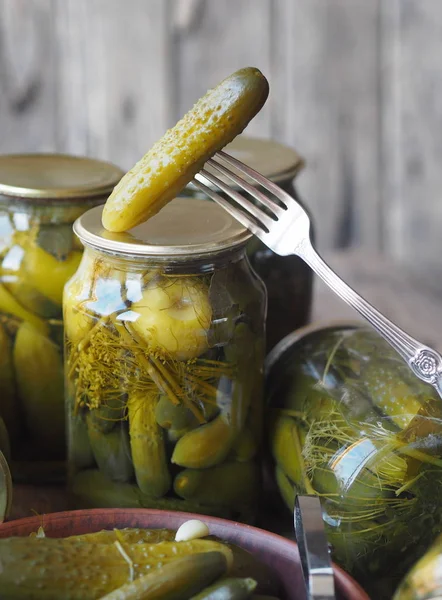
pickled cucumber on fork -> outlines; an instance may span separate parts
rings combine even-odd
[[[258,69],[249,67],[242,69],[234,73],[200,99],[175,127],[167,132],[151,149],[121,180],[107,200],[102,216],[104,228],[114,232],[123,232],[147,220],[155,214],[177,195],[192,179],[207,160],[241,133],[251,119],[259,112],[268,97],[268,82]]]

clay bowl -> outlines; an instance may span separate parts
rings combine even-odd
[[[0,525],[0,538],[15,536],[27,536],[32,532],[36,532],[39,526],[43,526],[47,537],[65,537],[70,535],[94,532],[105,529],[132,527],[149,528],[178,528],[180,524],[191,518],[199,518],[208,524],[211,533],[236,544],[251,552],[274,570],[278,574],[285,592],[285,600],[305,600],[305,593],[297,545],[289,540],[261,529],[214,517],[194,515],[188,513],[143,509],[93,509],[54,513],[7,522]],[[336,587],[339,600],[369,600],[368,596],[351,577],[338,567],[334,566]]]

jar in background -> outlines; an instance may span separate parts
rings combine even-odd
[[[72,231],[72,224],[84,211],[97,204],[102,204],[122,175],[122,171],[113,165],[96,160],[65,155],[44,154],[0,155],[0,416],[6,426],[10,447],[10,465],[15,481],[33,481],[38,483],[64,478],[66,449],[63,390],[63,359],[62,294],[64,285],[77,269],[82,255],[82,248]]]
[[[101,225],[101,207],[94,208],[77,221],[73,228],[86,248],[80,267],[64,290],[65,348],[69,460],[69,489],[75,507],[153,507],[219,515],[245,521],[253,520],[260,492],[260,472],[262,416],[262,374],[264,354],[265,288],[250,266],[244,249],[251,234],[219,206],[199,199],[177,198],[145,223],[123,234],[108,233]]]
[[[399,355],[374,330],[350,324],[323,327],[312,325],[287,336],[267,358],[266,393],[270,413],[268,432],[274,477],[289,514],[293,515],[294,494],[316,494],[321,497],[326,533],[333,559],[364,586],[373,599],[389,600],[408,569],[422,556],[442,529],[442,405],[436,391],[416,377]]]
[[[247,251],[252,266],[267,287],[268,305],[266,331],[267,351],[271,350],[282,338],[309,321],[312,301],[312,289],[313,275],[311,269],[298,256],[279,256],[262,243],[257,237],[252,237],[248,245]],[[291,148],[273,141],[240,135],[223,150],[259,172],[273,182],[277,184],[306,208],[299,199],[294,186],[294,179],[304,165],[302,158]],[[185,190],[188,195],[207,198],[190,183]],[[240,176],[245,177],[243,173],[237,172]],[[248,183],[257,184],[251,179]],[[235,185],[229,180],[229,185]]]

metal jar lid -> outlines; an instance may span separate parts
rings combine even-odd
[[[225,151],[252,168],[259,172],[264,176],[274,182],[279,183],[292,180],[304,166],[304,161],[300,155],[293,149],[275,141],[239,135],[231,143],[224,148]]]
[[[196,198],[175,198],[158,213],[146,222],[123,233],[111,233],[104,228],[101,220],[103,207],[99,206],[91,209],[78,218],[74,224],[74,231],[83,244],[115,254],[158,257],[184,257],[214,254],[235,247],[243,245],[249,240],[252,234],[217,204]]]
[[[0,155],[0,195],[10,197],[23,199],[60,201],[68,199],[77,199],[82,200],[100,197],[106,198],[124,174],[122,170],[110,163],[85,157],[60,154],[12,154],[8,155]]]

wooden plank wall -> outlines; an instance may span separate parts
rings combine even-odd
[[[270,80],[272,93],[266,107],[248,129],[251,134],[277,139],[293,146],[307,158],[308,168],[300,175],[298,187],[315,216],[319,245],[324,250],[336,247],[359,246],[366,251],[380,251],[414,265],[425,259],[439,265],[442,246],[442,0],[43,0],[0,0],[0,152],[37,151],[64,151],[106,158],[128,168],[205,90],[234,69],[250,64],[260,67]]]

